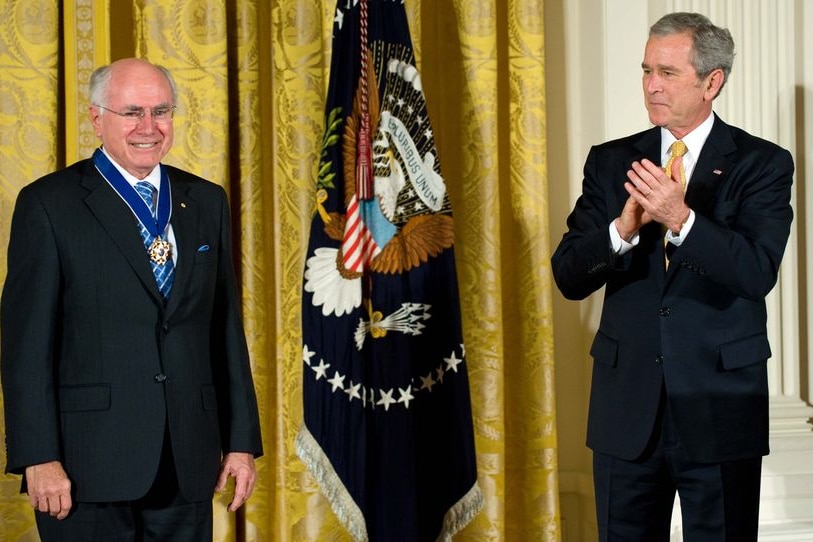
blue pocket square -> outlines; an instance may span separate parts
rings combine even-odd
[[[210,248],[209,245],[204,244],[199,247],[198,246],[197,252],[208,252]]]

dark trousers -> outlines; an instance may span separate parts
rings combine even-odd
[[[60,521],[46,513],[36,512],[36,522],[42,542],[200,542],[211,541],[213,537],[213,516],[211,500],[204,502],[188,502],[180,495],[168,434],[165,438],[160,466],[153,485],[145,496],[135,501],[104,503],[75,502],[68,517]]]
[[[593,455],[596,503],[599,537],[600,542],[669,542],[671,516],[676,492],[680,499],[684,542],[757,542],[761,465],[762,457],[712,464],[695,462],[688,458],[678,436],[667,408],[662,416],[661,431],[653,440],[651,449],[641,460],[627,461],[597,453]]]

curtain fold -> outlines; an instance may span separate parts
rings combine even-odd
[[[215,497],[215,538],[219,541],[289,541],[350,540],[296,455],[293,443],[302,421],[300,295],[321,142],[335,0],[135,0],[130,17],[111,16],[109,3],[90,0],[0,0],[0,151],[0,279],[5,277],[9,223],[17,191],[36,177],[89,155],[98,144],[87,117],[87,83],[92,69],[127,50],[170,68],[178,82],[180,102],[175,122],[175,144],[166,160],[224,186],[230,196],[245,323],[262,420],[266,455],[258,461],[259,481],[255,494],[238,516],[226,512],[229,495]],[[485,509],[455,540],[560,540],[547,185],[545,125],[546,120],[543,0],[405,0],[414,46],[455,218],[457,263],[474,421],[480,487],[485,495]],[[36,541],[33,515],[15,477],[0,476],[0,541]]]

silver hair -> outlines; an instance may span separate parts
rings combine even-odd
[[[112,65],[108,65],[97,68],[90,77],[89,90],[89,95],[90,103],[96,105],[107,105],[109,97],[110,83],[112,75]],[[159,65],[154,65],[165,77],[171,89],[172,101],[172,105],[177,105],[177,87],[173,77],[168,69]]]
[[[693,44],[691,62],[701,80],[717,69],[721,69],[724,75],[720,90],[725,84],[731,71],[735,54],[734,49],[734,41],[729,30],[715,26],[708,18],[701,14],[695,13],[678,12],[665,15],[650,27],[649,36],[664,36],[682,33],[689,34],[692,38]]]

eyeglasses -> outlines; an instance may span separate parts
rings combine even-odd
[[[139,124],[144,118],[148,110],[152,121],[158,123],[167,123],[172,120],[177,106],[162,105],[147,109],[140,107],[132,107],[125,111],[121,112],[113,110],[98,104],[94,104],[98,107],[121,117],[127,122],[134,125]]]

